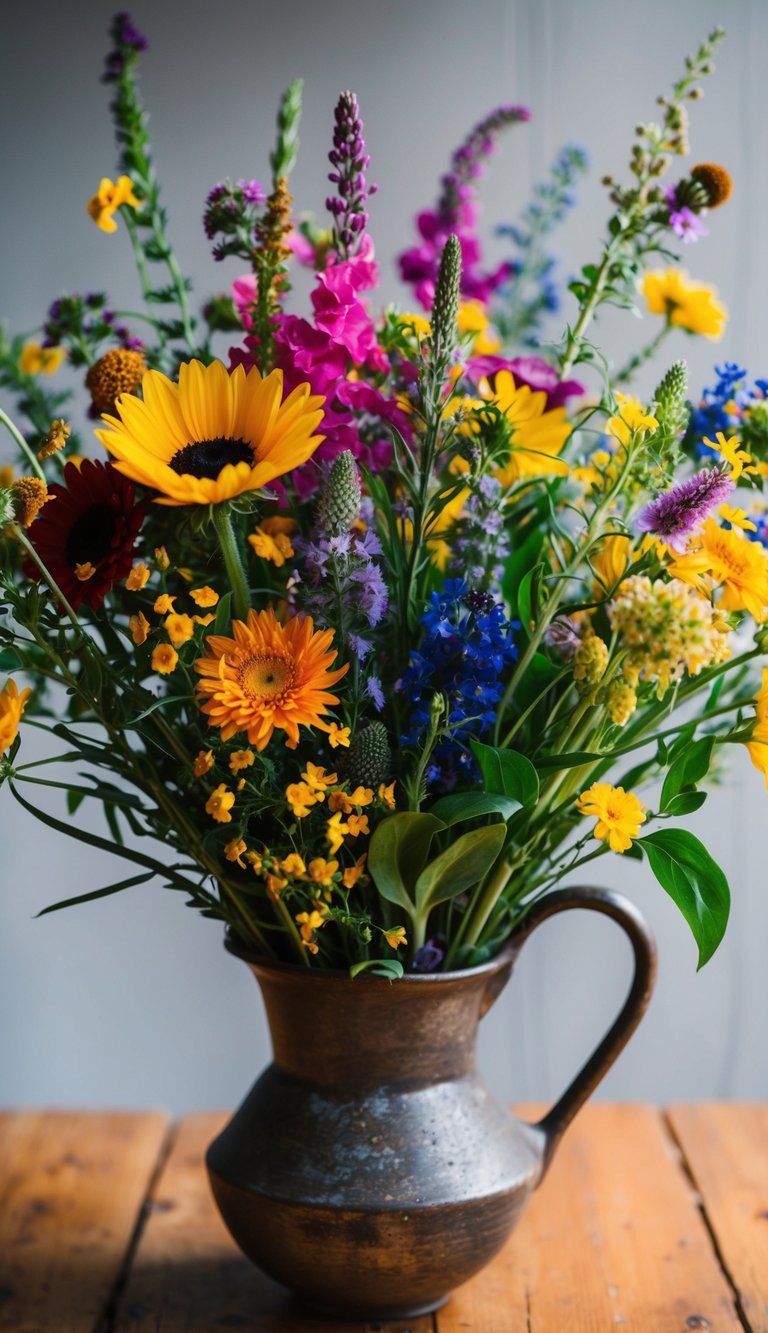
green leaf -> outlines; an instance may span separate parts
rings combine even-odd
[[[707,799],[707,793],[698,791],[684,791],[673,797],[665,808],[665,813],[674,816],[684,816],[694,812],[701,808]]]
[[[496,860],[506,838],[506,828],[502,823],[497,823],[466,833],[454,842],[421,872],[415,885],[415,903],[418,916],[424,919],[435,906],[466,891],[479,883]]]
[[[189,702],[189,695],[168,696],[164,696],[154,700],[152,704],[125,724],[126,728],[131,728],[135,726],[159,708],[180,702]]]
[[[727,924],[730,905],[730,892],[726,876],[700,841],[686,829],[663,829],[637,840],[658,881],[679,907],[691,929],[699,950],[699,969],[711,958],[721,941]]]
[[[36,919],[52,912],[114,894],[123,890],[139,884],[145,883],[154,878],[154,870],[122,881],[109,886],[80,895],[49,905],[36,914]]]
[[[518,606],[517,617],[520,621],[524,632],[529,638],[536,619],[536,595],[539,577],[544,568],[543,564],[538,564],[525,575],[518,588]]]
[[[232,595],[231,591],[224,594],[220,599],[217,605],[216,612],[216,616],[212,632],[216,635],[223,635],[231,631],[231,622],[232,618],[231,611]]]
[[[23,665],[22,658],[15,647],[10,646],[0,651],[0,671],[7,671],[17,669]]]
[[[488,814],[499,814],[505,822],[521,807],[521,803],[514,798],[498,793],[490,793],[473,791],[451,794],[440,799],[434,804],[429,812],[438,818],[448,827],[466,820],[472,819]]]
[[[473,739],[470,741],[472,751],[480,767],[486,791],[511,797],[519,802],[521,807],[536,805],[539,793],[539,781],[535,767],[525,756],[513,750],[492,747]]]
[[[523,675],[516,693],[517,706],[521,711],[525,710],[564,674],[562,667],[553,662],[541,652],[537,652],[530,661]]]
[[[385,899],[402,907],[412,916],[415,910],[412,895],[416,882],[427,861],[432,837],[445,826],[439,818],[424,812],[402,812],[385,818],[376,828],[370,842],[367,867],[378,890]]]
[[[519,613],[518,590],[524,577],[538,562],[543,543],[543,534],[537,526],[517,550],[513,551],[505,562],[502,586],[504,599],[509,605],[511,619],[516,619]]]
[[[595,752],[575,751],[568,753],[543,756],[538,758],[539,767],[543,769],[555,768],[560,769],[582,767],[605,759],[606,756]]]
[[[704,778],[709,771],[715,739],[713,734],[692,742],[680,751],[668,771],[663,786],[660,801],[660,810],[665,811],[669,810],[670,804],[679,793],[695,788],[696,784]]]
[[[401,978],[404,973],[403,964],[394,958],[391,959],[381,959],[365,960],[349,966],[349,978],[353,978],[364,972],[369,972],[377,976],[381,976],[393,981]]]

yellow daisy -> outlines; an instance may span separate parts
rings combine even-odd
[[[272,608],[258,612],[249,611],[247,621],[232,621],[233,638],[213,635],[206,640],[212,656],[196,660],[195,669],[203,678],[197,685],[198,698],[211,726],[218,726],[225,741],[241,731],[247,734],[248,742],[262,752],[277,728],[286,731],[288,748],[297,746],[300,726],[315,727],[327,732],[330,726],[321,719],[331,705],[338,704],[339,698],[328,690],[346,674],[349,664],[330,670],[337,653],[332,647],[333,630],[314,631],[312,618],[297,616],[281,626]]]
[[[649,313],[665,315],[672,326],[681,328],[692,334],[699,334],[716,341],[722,337],[728,317],[726,308],[717,298],[717,291],[714,287],[692,282],[685,271],[671,267],[664,270],[647,271],[642,282],[642,290],[647,302]]]
[[[595,783],[581,794],[576,801],[577,808],[582,815],[596,817],[597,821],[593,833],[595,839],[607,841],[611,851],[622,853],[628,850],[634,838],[638,836],[640,827],[646,820],[646,806],[632,793],[606,783]]]
[[[768,555],[762,545],[743,536],[738,529],[722,529],[712,517],[705,522],[702,531],[701,554],[707,558],[709,570],[715,583],[723,588],[718,604],[720,609],[726,612],[747,610],[759,624],[763,622],[768,614]]]
[[[547,394],[541,391],[535,391],[526,385],[517,386],[511,372],[502,369],[495,377],[494,391],[491,400],[508,418],[514,429],[509,460],[496,474],[503,485],[511,485],[519,480],[551,475],[566,476],[569,470],[566,462],[558,457],[572,430],[564,407],[547,410]]]
[[[305,462],[324,438],[313,433],[321,422],[323,397],[311,395],[309,384],[300,385],[282,402],[283,374],[277,369],[263,379],[257,369],[228,371],[218,360],[207,366],[196,360],[181,365],[178,385],[156,370],[148,371],[141,383],[143,399],[122,393],[115,404],[119,417],[104,416],[108,427],[95,433],[116,461],[114,467],[131,479],[159,492],[155,502],[166,505],[217,504],[257,489]]]

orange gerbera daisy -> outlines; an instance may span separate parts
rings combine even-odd
[[[194,667],[203,678],[196,688],[203,712],[209,716],[209,725],[218,726],[225,741],[241,731],[247,733],[248,742],[262,752],[278,727],[286,732],[288,748],[297,746],[300,726],[315,727],[328,733],[330,726],[321,720],[330,705],[338,705],[338,697],[327,691],[347,673],[348,664],[333,670],[329,669],[338,654],[331,648],[333,630],[314,631],[311,617],[295,617],[282,625],[271,607],[258,613],[249,610],[247,622],[232,621],[233,638],[213,635],[206,640],[212,656],[198,659]]]
[[[324,438],[313,433],[321,422],[323,398],[311,394],[309,383],[301,384],[283,401],[283,372],[274,369],[264,380],[256,368],[247,372],[240,366],[230,373],[220,361],[206,366],[195,359],[180,366],[178,385],[156,370],[147,371],[141,382],[142,399],[130,393],[120,394],[115,405],[118,416],[103,416],[109,428],[95,433],[115,459],[114,467],[124,475],[160,493],[155,502],[166,505],[219,504],[263,486],[304,463]]]

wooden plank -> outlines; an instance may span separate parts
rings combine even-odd
[[[507,1246],[484,1272],[458,1290],[438,1318],[439,1333],[593,1333],[688,1333],[692,1330],[712,1330],[716,1333],[742,1329],[731,1291],[721,1269],[690,1186],[658,1112],[643,1106],[594,1104],[584,1109],[566,1134],[548,1174]]]
[[[119,1114],[38,1111],[0,1114],[0,1329],[23,1333],[94,1333],[115,1289],[167,1130],[167,1117],[161,1113]]]
[[[223,1225],[211,1195],[203,1163],[205,1149],[227,1118],[221,1115],[201,1114],[186,1117],[153,1192],[148,1218],[117,1313],[115,1333],[207,1333],[219,1328],[236,1328],[261,1333],[359,1333],[374,1328],[384,1333],[435,1333],[433,1316],[408,1321],[365,1325],[359,1322],[327,1320],[307,1312],[282,1288],[262,1274],[242,1256]]]
[[[669,1108],[668,1118],[692,1178],[701,1194],[702,1206],[745,1317],[754,1333],[768,1333],[768,1108],[763,1104],[720,1103],[714,1104],[677,1105]]]

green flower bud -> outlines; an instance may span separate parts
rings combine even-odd
[[[457,320],[461,274],[461,252],[458,236],[452,235],[447,238],[442,254],[431,317],[432,327],[432,344],[437,354],[453,350],[458,340]]]
[[[359,785],[375,790],[389,776],[392,757],[385,726],[379,722],[372,722],[363,728],[353,736],[348,753],[344,758],[343,767],[354,787]]]
[[[687,364],[681,360],[674,363],[666,373],[654,393],[655,411],[660,427],[665,433],[674,438],[685,428],[688,418],[687,389]]]
[[[361,488],[356,464],[352,453],[346,449],[334,461],[318,502],[317,521],[324,534],[330,537],[336,537],[349,532],[359,515],[361,499]]]

